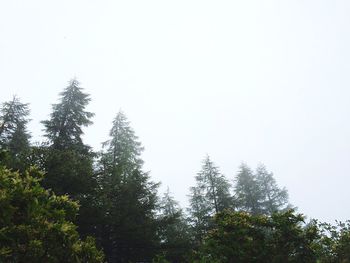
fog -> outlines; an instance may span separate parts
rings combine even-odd
[[[273,172],[278,184],[288,189],[291,203],[299,208],[300,212],[323,221],[344,220],[350,218],[350,210],[343,206],[350,198],[349,186],[350,156],[350,91],[349,87],[350,53],[350,3],[345,1],[92,1],[0,1],[0,79],[1,103],[16,94],[25,102],[30,103],[32,121],[29,126],[34,141],[43,141],[41,120],[47,119],[53,103],[57,102],[59,92],[66,87],[69,80],[75,76],[92,99],[88,109],[95,113],[94,124],[85,130],[84,141],[98,150],[107,138],[113,117],[122,108],[144,147],[145,170],[149,170],[153,180],[162,182],[161,192],[168,186],[185,208],[190,186],[194,185],[194,176],[200,169],[202,159],[208,154],[226,176],[232,181],[242,161],[253,167],[262,162]]]

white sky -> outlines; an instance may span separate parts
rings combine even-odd
[[[185,206],[190,186],[194,184],[194,176],[200,168],[202,159],[208,153],[226,176],[232,180],[242,160],[254,168],[260,161],[273,171],[279,184],[288,188],[291,202],[308,216],[327,221],[350,219],[350,212],[347,203],[350,198],[349,184],[350,180],[350,91],[349,87],[350,53],[350,1],[323,1],[245,1],[87,1],[36,1],[0,0],[0,79],[1,103],[16,94],[25,102],[31,103],[31,118],[30,129],[35,139],[40,140],[42,125],[38,122],[48,118],[52,103],[57,102],[58,94],[66,86],[69,79],[76,76],[92,99],[89,110],[95,112],[94,125],[86,130],[85,142],[99,149],[101,142],[106,140],[113,118],[119,109],[123,109],[145,148],[144,159],[153,179],[163,183],[162,190],[168,185],[175,196]]]

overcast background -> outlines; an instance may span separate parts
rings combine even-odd
[[[15,94],[30,104],[32,121],[29,126],[34,140],[43,140],[40,121],[48,118],[52,103],[57,102],[58,94],[72,77],[76,77],[92,99],[88,109],[95,113],[94,125],[86,129],[85,142],[97,149],[107,138],[112,119],[120,108],[125,112],[144,147],[145,169],[151,171],[152,179],[162,182],[161,192],[168,186],[183,206],[187,205],[187,195],[205,155],[209,154],[225,175],[232,181],[242,161],[253,167],[263,162],[274,174],[280,186],[286,186],[290,194],[290,201],[308,216],[327,221],[350,219],[349,199],[350,165],[350,75],[350,1],[260,1],[164,1],[73,1],[34,1],[0,0],[0,80],[1,102],[8,100]]]

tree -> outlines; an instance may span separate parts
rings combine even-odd
[[[58,104],[54,104],[50,115],[50,119],[42,122],[45,127],[45,135],[48,141],[40,147],[33,148],[33,161],[39,163],[47,174],[43,181],[43,185],[49,189],[60,195],[67,194],[72,198],[79,201],[81,206],[77,219],[78,229],[81,235],[85,236],[94,233],[92,222],[95,218],[90,216],[96,211],[92,206],[94,201],[95,192],[97,184],[93,168],[93,160],[94,154],[89,146],[84,144],[82,140],[83,128],[91,124],[91,119],[94,114],[85,110],[90,100],[89,95],[84,93],[77,80],[73,79],[65,89],[60,94],[60,100]]]
[[[159,246],[159,240],[157,236],[158,223],[156,219],[157,203],[157,192],[158,184],[152,182],[149,177],[148,173],[142,171],[142,160],[140,156],[143,149],[137,137],[129,124],[125,115],[119,111],[113,122],[113,126],[110,132],[110,139],[103,144],[104,148],[99,161],[99,176],[98,180],[99,184],[99,195],[100,212],[102,216],[102,220],[97,228],[99,238],[109,261],[114,262],[125,262],[141,260],[151,260],[155,253],[155,249]]]
[[[254,214],[258,214],[263,213],[262,204],[263,194],[260,188],[257,178],[254,174],[252,170],[246,165],[242,164],[238,173],[235,179],[235,195],[237,204],[240,209],[247,212]]]
[[[190,230],[185,217],[182,210],[171,194],[168,187],[161,200],[160,205],[160,219],[161,225],[160,234],[161,245],[165,252],[165,258],[171,262],[185,262],[185,257],[189,252],[191,247],[190,244]]]
[[[30,150],[30,145],[29,143],[30,135],[27,130],[27,124],[29,121],[28,117],[29,113],[28,104],[21,103],[19,99],[15,95],[12,100],[7,102],[3,103],[0,110],[0,150],[4,151],[4,155],[8,157],[2,159],[2,163],[8,167],[17,170],[23,171],[28,168],[29,164],[28,158]]]
[[[143,150],[140,142],[138,142],[138,138],[135,134],[130,125],[124,113],[120,110],[113,121],[112,128],[109,135],[110,135],[111,139],[103,143],[103,146],[105,150],[102,156],[101,160],[105,170],[109,172],[111,176],[115,177],[121,182],[126,180],[126,179],[134,170],[141,169],[143,161],[140,157]]]
[[[254,214],[271,214],[274,212],[284,210],[290,208],[288,201],[288,193],[285,188],[281,189],[278,186],[271,172],[268,172],[264,165],[259,165],[255,174],[246,164],[242,164],[238,173],[235,179],[235,195],[238,206],[239,209]]]
[[[189,217],[189,221],[192,227],[192,231],[194,234],[193,238],[194,238],[195,245],[199,245],[202,241],[203,238],[209,229],[210,227],[211,212],[212,210],[209,204],[206,199],[203,189],[196,187],[191,187],[190,190],[189,201],[190,205],[188,209]]]
[[[191,188],[190,201],[190,206],[189,210],[193,226],[197,235],[198,241],[200,242],[202,236],[209,228],[209,223],[211,216],[225,209],[233,208],[233,201],[229,191],[230,189],[230,185],[227,180],[219,171],[219,170],[210,159],[208,155],[203,161],[202,170],[196,175],[196,186]]]
[[[91,192],[94,186],[93,171],[92,167],[93,159],[93,154],[88,146],[83,143],[81,137],[83,133],[82,128],[91,124],[90,119],[94,114],[84,110],[90,100],[89,95],[83,93],[78,81],[74,79],[69,82],[68,87],[60,94],[61,98],[59,103],[53,105],[53,109],[49,120],[42,121],[45,127],[45,135],[48,139],[48,145],[49,149],[45,151],[47,155],[45,158],[45,169],[47,176],[44,181],[45,186],[52,189],[58,194],[68,194],[73,198],[78,199],[85,194]]]
[[[68,87],[62,92],[60,94],[61,98],[59,104],[53,104],[53,110],[50,116],[50,119],[42,122],[44,124],[46,133],[45,135],[49,140],[51,142],[54,149],[70,149],[74,146],[81,150],[83,144],[81,137],[83,134],[82,127],[88,126],[92,123],[90,119],[94,116],[94,114],[85,110],[86,107],[90,101],[89,95],[82,92],[82,88],[79,87],[79,83],[76,79],[72,79],[69,83]]]
[[[94,240],[90,237],[83,241],[80,239],[75,226],[72,222],[74,219],[78,210],[78,203],[72,201],[66,196],[57,196],[53,193],[46,190],[40,186],[40,182],[43,178],[43,174],[37,170],[32,168],[21,174],[0,167],[0,184],[1,188],[0,209],[0,262],[97,262],[103,262],[103,253],[96,248]]]
[[[257,183],[262,195],[261,205],[262,207],[262,212],[266,214],[271,214],[274,212],[289,208],[288,199],[288,193],[285,188],[281,189],[278,186],[274,178],[272,173],[267,171],[265,165],[259,165],[256,171],[256,177]]]

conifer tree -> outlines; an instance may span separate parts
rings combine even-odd
[[[242,164],[238,173],[235,180],[236,181],[235,188],[235,195],[237,204],[240,209],[253,214],[259,214],[263,212],[262,205],[263,193],[262,193],[258,182],[256,177],[251,169],[246,165]]]
[[[107,257],[112,262],[125,262],[141,260],[150,260],[155,252],[154,249],[158,246],[156,212],[157,208],[157,192],[158,184],[152,182],[149,177],[148,173],[142,171],[142,164],[141,153],[143,149],[137,137],[129,124],[125,115],[121,112],[119,112],[113,122],[109,140],[103,144],[104,150],[101,154],[99,165],[99,196],[100,212],[103,218],[97,228],[98,235]]]
[[[92,153],[89,146],[84,144],[81,137],[83,134],[83,127],[91,124],[92,113],[85,110],[90,100],[89,95],[85,94],[79,86],[79,82],[74,79],[69,82],[68,86],[64,91],[60,93],[60,99],[59,103],[53,105],[49,120],[42,121],[45,127],[45,135],[48,139],[48,143],[49,147],[46,158],[45,169],[47,176],[44,181],[45,186],[52,189],[57,194],[68,194],[75,199],[91,191],[93,186]]]
[[[208,155],[204,160],[201,171],[196,175],[196,186],[191,188],[189,212],[191,216],[193,226],[198,235],[197,240],[201,241],[201,236],[208,230],[210,217],[219,212],[229,208],[233,208],[233,200],[230,194],[230,185],[227,180],[219,171],[219,170],[210,159]]]
[[[255,174],[246,164],[241,164],[239,172],[236,177],[235,192],[236,200],[239,208],[244,211],[254,214],[269,214],[289,208],[288,199],[288,193],[285,188],[281,189],[278,186],[274,178],[272,173],[268,172],[264,165],[259,165]]]
[[[15,170],[19,170],[23,172],[29,165],[29,160],[28,158],[30,150],[30,146],[29,142],[30,136],[29,132],[27,130],[27,124],[29,121],[28,117],[29,113],[28,104],[21,103],[19,99],[15,95],[11,101],[5,102],[1,105],[0,114],[0,148],[3,152],[4,158],[2,158],[2,163],[8,167]]]
[[[165,252],[166,258],[168,260],[171,262],[185,262],[185,255],[189,253],[190,247],[190,241],[191,239],[190,234],[190,230],[187,221],[183,212],[178,203],[171,194],[168,188],[164,194],[160,202],[161,222],[162,224],[160,232],[161,245]]]
[[[42,165],[42,169],[46,172],[46,176],[43,181],[43,185],[47,188],[51,189],[57,194],[62,195],[67,194],[73,199],[79,202],[81,207],[76,221],[79,233],[83,236],[91,235],[94,231],[93,221],[96,218],[92,215],[95,213],[94,204],[96,197],[95,191],[97,186],[97,183],[93,169],[93,160],[94,154],[88,145],[84,144],[82,140],[83,128],[90,125],[94,114],[85,110],[90,100],[89,95],[84,93],[77,80],[73,79],[61,93],[59,103],[53,105],[51,114],[49,119],[42,122],[45,127],[45,135],[48,140],[42,147],[37,147],[33,148],[33,157],[36,163]]]
[[[224,175],[221,174],[219,170],[207,155],[203,162],[202,169],[196,176],[197,187],[202,190],[208,203],[210,204],[211,209],[211,213],[217,213],[221,211],[226,208],[232,208],[232,199],[230,193],[230,185]]]
[[[53,104],[53,110],[50,116],[50,119],[42,122],[44,124],[46,133],[45,135],[49,140],[51,142],[54,149],[70,149],[75,146],[80,150],[87,147],[83,144],[81,136],[83,135],[82,128],[88,126],[93,123],[90,119],[94,116],[94,114],[85,110],[86,107],[90,101],[89,95],[82,92],[82,88],[79,87],[79,83],[76,79],[72,79],[69,83],[68,87],[62,92],[60,94],[60,102],[57,104]]]
[[[205,196],[204,190],[199,187],[191,187],[190,190],[189,201],[190,205],[188,209],[189,216],[189,220],[191,224],[193,230],[194,236],[194,241],[197,245],[202,242],[203,238],[209,229],[210,224],[211,212],[212,210]]]
[[[256,168],[256,174],[257,182],[262,193],[262,201],[261,203],[263,212],[266,214],[271,214],[274,212],[280,211],[289,207],[288,200],[288,193],[285,188],[281,189],[278,186],[271,172],[268,172],[265,166],[261,164]]]

